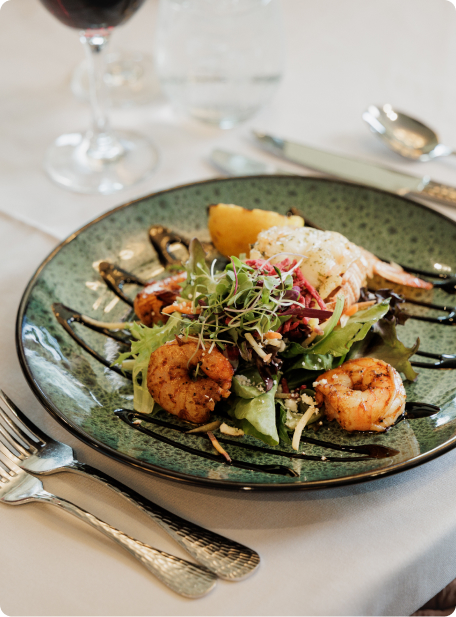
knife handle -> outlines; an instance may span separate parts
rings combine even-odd
[[[446,185],[431,181],[422,189],[422,191],[418,194],[446,204],[456,206],[456,188]]]

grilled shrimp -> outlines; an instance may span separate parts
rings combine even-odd
[[[260,233],[250,253],[252,259],[265,259],[278,257],[271,262],[283,260],[283,253],[293,254],[297,259],[302,256],[301,270],[304,276],[315,288],[330,310],[334,308],[338,296],[344,294],[345,309],[358,301],[361,287],[365,286],[367,279],[377,274],[389,281],[409,286],[430,289],[432,284],[415,277],[395,266],[382,261],[366,250],[356,245],[337,232],[323,231],[307,227],[298,228],[282,227],[274,227]]]
[[[336,419],[342,428],[348,431],[369,431],[382,432],[392,425],[403,412],[405,407],[406,393],[401,379],[398,373],[393,367],[381,360],[370,358],[361,358],[346,362],[339,367],[322,374],[315,383],[316,395],[315,399],[318,405],[324,403],[325,413],[329,420]]]
[[[141,322],[150,327],[156,324],[160,321],[164,323],[168,320],[168,316],[162,315],[161,312],[164,307],[172,304],[176,299],[181,289],[180,283],[186,279],[186,272],[181,272],[177,274],[149,284],[140,292],[137,295],[134,301],[134,309]]]
[[[197,343],[193,341],[175,340],[160,347],[152,353],[148,367],[147,384],[148,389],[153,399],[168,412],[190,422],[201,423],[208,421],[210,414],[214,409],[215,403],[229,396],[232,379],[234,371],[229,361],[215,348],[210,352],[197,347]],[[192,375],[198,365],[198,374],[195,379]]]

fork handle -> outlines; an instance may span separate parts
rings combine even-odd
[[[192,598],[199,598],[209,592],[215,584],[216,576],[205,568],[153,548],[139,541],[134,539],[76,505],[64,499],[43,490],[34,495],[34,500],[51,504],[64,510],[99,531],[119,544],[142,563],[147,569],[172,590],[185,597]]]
[[[62,469],[89,476],[122,496],[145,513],[187,551],[194,559],[221,578],[234,581],[242,580],[253,572],[259,564],[260,560],[258,553],[245,546],[190,522],[161,507],[105,473],[89,465],[76,461]]]

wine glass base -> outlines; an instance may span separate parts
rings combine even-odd
[[[95,159],[88,156],[88,140],[86,135],[78,133],[61,135],[51,146],[45,156],[44,167],[50,178],[58,185],[78,193],[99,194],[107,195],[127,188],[146,178],[156,167],[158,163],[158,152],[149,140],[144,137],[132,132],[116,131],[116,137],[123,147],[124,153],[120,156],[111,160]]]

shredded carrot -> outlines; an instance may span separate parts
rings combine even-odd
[[[368,301],[356,303],[347,308],[343,313],[345,315],[350,316],[354,315],[357,311],[363,310],[373,305],[377,302],[374,300],[370,301]]]
[[[267,339],[281,339],[282,337],[282,335],[278,332],[270,331],[266,333],[265,332],[264,337]]]
[[[201,312],[201,308],[197,308],[193,311],[191,303],[187,302],[183,302],[181,303],[168,305],[162,309],[162,313],[170,314],[176,311],[185,314],[198,314]]]

